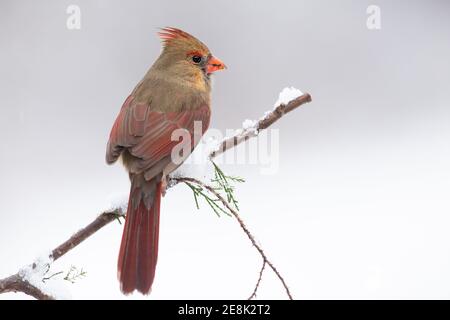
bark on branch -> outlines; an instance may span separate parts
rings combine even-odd
[[[30,283],[26,280],[18,273],[15,274],[4,279],[0,280],[0,293],[17,292],[21,292],[33,297],[39,300],[53,300],[53,297],[45,293],[40,289]]]
[[[115,209],[101,214],[92,222],[84,228],[80,230],[73,235],[66,241],[57,247],[52,251],[51,258],[54,260],[56,260],[67,253],[96,232],[111,222],[121,217],[125,217],[125,213],[119,208]]]

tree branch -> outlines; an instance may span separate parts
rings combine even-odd
[[[260,283],[262,279],[263,273],[265,269],[266,265],[266,261],[263,261],[263,263],[260,271],[258,280],[257,281],[253,292],[248,299],[249,300],[253,300],[251,299],[256,298],[256,295],[257,291],[259,288]]]
[[[0,281],[0,293],[17,292],[21,292],[33,297],[39,300],[51,300],[56,299],[53,297],[45,293],[38,288],[28,282],[28,281],[24,280],[22,276],[18,273],[15,274],[1,280]]]
[[[209,157],[213,158],[249,139],[257,136],[260,131],[266,129],[280,119],[286,114],[304,104],[312,101],[311,94],[306,93],[285,104],[281,104],[275,108],[270,112],[263,117],[251,128],[245,129],[231,137],[226,138],[219,144],[217,148],[210,153]]]
[[[194,178],[184,177],[172,178],[177,182],[183,182],[194,183],[206,189],[218,199],[229,211],[236,219],[244,232],[250,240],[252,244],[260,254],[263,260],[273,271],[279,279],[284,287],[288,296],[291,300],[293,299],[289,289],[284,279],[276,268],[273,264],[267,257],[261,246],[257,243],[254,237],[247,227],[238,213],[235,209],[231,207],[227,201],[212,187],[206,184],[201,181]],[[258,284],[256,288],[257,290]]]
[[[66,241],[53,250],[50,257],[54,260],[58,259],[74,248],[93,234],[111,222],[121,217],[125,217],[125,214],[120,207],[113,210],[100,214],[96,219],[84,228],[80,230],[73,235]]]

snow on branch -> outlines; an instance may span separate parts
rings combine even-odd
[[[52,262],[58,259],[114,220],[125,217],[126,205],[125,201],[114,201],[108,209],[97,217],[88,225],[77,232],[59,246],[53,249],[50,253],[39,258],[31,264],[21,269],[15,274],[0,280],[0,294],[10,292],[21,292],[38,299],[44,300],[62,298],[67,295],[61,294],[60,290],[54,290],[44,280],[51,278],[46,276]],[[285,88],[280,94],[278,100],[272,110],[267,112],[258,121],[245,120],[242,129],[238,130],[234,136],[223,138],[209,154],[210,159],[215,157],[251,138],[257,137],[259,132],[266,129],[286,114],[304,104],[312,101],[310,95],[294,88]],[[196,185],[193,191],[199,193],[204,189],[213,195],[236,220],[243,231],[249,239],[262,258],[263,262],[256,285],[249,299],[255,299],[266,265],[272,270],[281,282],[289,299],[292,299],[292,295],[284,279],[274,265],[268,258],[260,244],[259,245],[239,214],[236,202],[230,201],[230,191],[225,184],[224,191],[228,191],[226,199],[213,187],[196,178],[176,175],[171,177],[172,186],[180,182],[190,185],[191,189]],[[225,180],[230,177],[223,176]]]
[[[226,138],[218,144],[218,146],[209,154],[210,158],[213,158],[249,139],[257,136],[260,131],[266,129],[281,118],[286,114],[304,104],[312,101],[311,95],[307,93],[303,94],[300,90],[293,88],[285,88],[280,94],[278,99],[274,106],[273,110],[266,112],[263,117],[256,121],[246,120],[243,123],[243,128],[237,131],[237,132],[234,136]]]

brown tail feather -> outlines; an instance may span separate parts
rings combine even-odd
[[[120,250],[118,262],[118,275],[122,292],[128,294],[136,290],[144,294],[149,294],[154,279],[158,252],[159,223],[160,211],[161,189],[161,182],[156,179],[150,181],[146,181],[140,176],[136,176],[132,177],[132,184]]]

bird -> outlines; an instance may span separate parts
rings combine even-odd
[[[143,294],[149,294],[154,281],[158,255],[158,247],[161,197],[165,192],[169,174],[174,171],[193,150],[201,137],[209,127],[211,115],[211,75],[215,72],[226,68],[225,64],[219,59],[212,55],[207,46],[189,33],[173,27],[165,27],[158,32],[162,42],[162,52],[151,67],[124,102],[112,127],[106,149],[106,163],[113,164],[120,158],[128,173],[131,185],[123,233],[119,253],[117,271],[121,291],[125,294],[130,294],[136,290]],[[180,144],[180,139],[173,139],[172,134],[178,130],[184,132],[190,142],[189,147],[183,149],[181,160],[173,158],[173,149]]]

